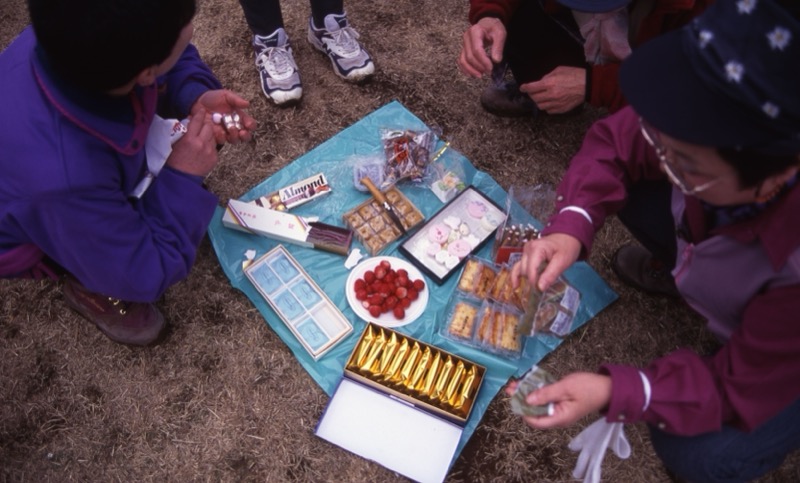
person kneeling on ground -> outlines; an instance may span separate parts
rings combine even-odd
[[[170,286],[187,277],[218,201],[202,184],[218,161],[218,144],[249,140],[256,123],[244,110],[249,103],[221,86],[191,43],[196,0],[28,0],[32,26],[25,29],[0,56],[0,102],[4,107],[0,122],[0,277],[64,278],[63,292],[66,302],[114,341],[141,346],[155,342],[165,327],[164,317],[153,304]],[[184,135],[169,148],[169,136],[184,131]],[[229,120],[220,124],[213,122],[222,115]]]
[[[562,114],[580,109],[585,103],[614,112],[626,104],[618,86],[618,71],[621,61],[636,47],[661,34],[681,27],[704,10],[714,0],[544,0],[538,1],[500,0],[471,0],[469,14],[470,28],[464,33],[458,64],[463,73],[476,78],[491,73],[491,83],[483,92],[479,100],[486,111],[499,116],[531,116],[540,110],[552,114]],[[513,75],[513,81],[505,81],[507,67]]]
[[[528,243],[512,274],[525,277],[542,289],[550,285],[562,271],[590,250],[593,237],[608,216],[616,213],[642,245],[622,247],[612,265],[623,280],[651,292],[680,296],[708,322],[707,327],[723,343],[715,353],[705,356],[683,349],[657,359],[644,368],[615,364],[604,364],[597,373],[574,373],[527,396],[528,404],[555,403],[553,416],[523,418],[528,425],[540,429],[570,425],[593,411],[603,411],[606,422],[647,422],[656,452],[673,474],[690,481],[741,481],[754,479],[779,466],[788,454],[800,446],[800,294],[800,182],[800,23],[796,3],[719,1],[687,27],[655,39],[634,52],[621,66],[621,87],[631,106],[594,124],[558,187],[557,210],[543,231],[543,237]]]

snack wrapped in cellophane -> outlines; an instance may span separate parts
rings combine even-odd
[[[552,402],[545,405],[531,405],[527,403],[526,398],[528,394],[546,385],[556,382],[556,379],[546,371],[534,364],[519,382],[515,392],[511,397],[510,401],[512,412],[517,415],[522,416],[549,416],[553,414],[554,408]]]
[[[381,189],[385,189],[401,180],[408,179],[414,182],[421,182],[425,178],[435,140],[433,131],[396,130],[384,129],[381,136],[386,159],[385,178]]]

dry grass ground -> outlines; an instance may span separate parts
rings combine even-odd
[[[66,307],[58,285],[47,282],[0,281],[0,481],[404,481],[401,477],[315,437],[312,430],[329,400],[242,294],[230,286],[206,240],[190,278],[171,289],[159,305],[170,321],[170,336],[156,348],[136,349],[114,344]],[[309,7],[305,1],[284,2],[284,15],[306,89],[302,105],[286,110],[275,109],[263,97],[257,82],[246,25],[236,0],[199,0],[195,41],[204,57],[226,86],[252,100],[251,113],[261,122],[254,143],[223,149],[220,165],[209,179],[210,188],[223,200],[237,196],[310,149],[383,104],[396,98],[430,126],[438,126],[453,146],[507,188],[513,183],[556,183],[590,122],[601,113],[589,110],[575,117],[507,121],[484,113],[476,100],[484,83],[461,76],[454,65],[467,15],[467,0],[346,1],[351,20],[378,63],[378,75],[364,87],[343,84],[304,39]],[[700,351],[712,346],[699,320],[684,305],[634,292],[619,283],[607,267],[613,249],[630,238],[615,220],[600,233],[590,264],[621,294],[619,300],[571,337],[542,363],[556,375],[593,368],[607,360],[643,365],[653,357],[686,345]],[[576,457],[565,445],[583,426],[544,432],[530,430],[509,412],[504,396],[498,395],[451,471],[447,481],[570,481]],[[603,466],[604,481],[626,482],[670,481],[648,443],[647,428],[636,424],[627,429],[634,455],[623,462],[610,455]],[[3,0],[0,4],[0,47],[5,47],[27,23],[24,0]],[[785,482],[800,480],[800,459],[795,454],[782,468],[762,481]]]

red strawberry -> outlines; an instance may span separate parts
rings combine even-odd
[[[405,317],[405,311],[403,307],[401,306],[395,306],[393,310],[393,313],[396,319],[401,320]]]
[[[408,298],[403,298],[405,299],[400,299],[399,304],[401,306],[404,308],[409,308],[411,304],[412,301]]]
[[[398,275],[398,276],[396,280],[396,285],[400,287],[409,287],[409,280],[407,276],[405,275]]]
[[[367,284],[371,284],[375,279],[375,274],[373,271],[369,270],[364,273],[364,279]]]
[[[365,289],[359,289],[361,290],[356,290],[355,295],[357,300],[362,301],[366,300],[367,297],[367,293]]]
[[[419,294],[417,290],[413,288],[409,288],[411,289],[407,289],[407,298],[412,301],[416,300],[418,298]]]
[[[387,308],[391,310],[392,309],[399,303],[398,297],[391,295],[386,298],[384,303]]]
[[[399,276],[408,277],[408,273],[407,270],[401,268],[397,270],[397,275]]]
[[[370,305],[368,310],[371,316],[376,318],[380,316],[381,314],[381,309],[380,305]]]
[[[417,279],[413,281],[413,288],[418,291],[416,292],[421,292],[425,287],[425,283],[422,279]]]
[[[387,273],[387,269],[381,266],[379,266],[374,269],[375,278],[381,280],[385,277]]]
[[[354,283],[354,288],[356,291],[360,290],[365,289],[366,285],[366,283],[363,279],[359,278]]]
[[[374,294],[369,296],[368,301],[370,305],[381,305],[383,302],[384,297],[379,294]]]
[[[383,267],[387,270],[391,269],[391,265],[389,261],[387,260],[383,260],[380,262],[380,266]]]
[[[408,290],[404,287],[401,286],[396,288],[394,293],[398,299],[403,299],[407,297],[408,295]]]

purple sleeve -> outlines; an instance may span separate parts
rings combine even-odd
[[[201,94],[209,90],[221,89],[221,84],[208,67],[200,58],[199,53],[194,45],[189,44],[173,68],[158,80],[159,87],[163,89],[164,94],[159,97],[159,113],[168,113],[169,117],[184,118],[190,113],[191,107]]]
[[[543,235],[554,233],[570,234],[580,240],[584,248],[583,255],[587,256],[591,249],[594,234],[601,228],[607,217],[619,211],[627,200],[627,186],[640,179],[658,179],[664,177],[654,153],[640,133],[638,115],[629,107],[595,123],[588,132],[579,151],[572,159],[569,167],[557,190],[555,213],[543,230]],[[563,210],[568,207],[576,207],[582,210],[591,218],[591,222],[575,211]]]
[[[606,416],[608,421],[647,421],[670,433],[685,435],[692,435],[719,430],[724,423],[749,431],[773,417],[800,397],[800,360],[797,356],[800,345],[800,326],[796,320],[800,298],[800,287],[792,286],[770,290],[752,300],[745,311],[742,322],[729,341],[714,356],[704,357],[688,350],[679,350],[654,361],[642,371],[649,381],[651,388],[651,398],[647,410],[643,412],[644,390],[638,370],[629,366],[605,365],[599,370],[612,376],[612,395]]]
[[[26,202],[26,210],[16,212],[26,229],[29,239],[81,281],[89,290],[133,302],[152,302],[161,297],[168,288],[187,276],[194,262],[197,248],[202,240],[218,203],[218,198],[201,186],[194,178],[165,167],[142,199],[132,204],[118,189],[103,187],[48,194]]]

